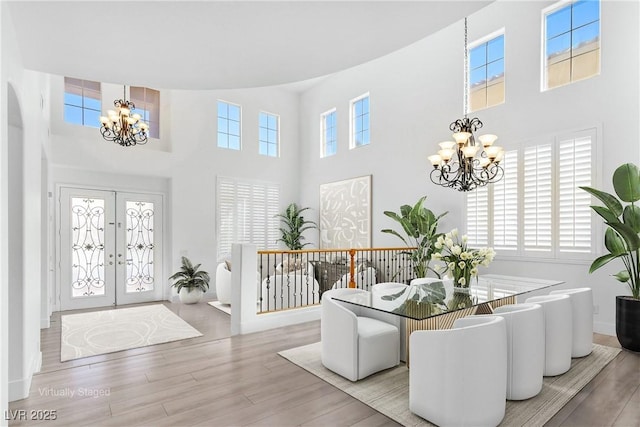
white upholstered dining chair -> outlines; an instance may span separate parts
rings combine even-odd
[[[591,288],[585,287],[552,291],[549,295],[569,295],[572,308],[572,357],[574,358],[586,356],[591,353],[593,346],[593,298]]]
[[[542,307],[538,304],[512,304],[497,307],[492,315],[503,317],[506,321],[507,339],[507,400],[524,400],[535,396],[542,391],[545,355],[545,340],[544,313]]]
[[[417,415],[440,426],[496,426],[501,422],[505,415],[507,374],[506,323],[501,316],[469,316],[455,321],[452,329],[444,330],[415,330],[410,337],[410,410]]]
[[[370,301],[371,296],[369,292],[358,289],[345,288],[325,291],[322,296],[321,321],[321,350],[322,364],[328,369],[352,381],[356,381],[379,371],[396,366],[400,363],[400,340],[399,317],[385,313],[334,300],[333,297],[346,296],[353,298],[360,298],[364,302]]]
[[[528,298],[525,302],[530,303],[540,304],[543,309],[545,321],[545,355],[544,376],[554,376],[562,374],[568,371],[571,366],[572,340],[572,309],[569,295],[545,295],[543,296],[536,296]]]

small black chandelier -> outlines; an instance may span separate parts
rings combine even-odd
[[[126,100],[126,85],[124,89],[123,99],[119,99],[114,101],[115,110],[108,110],[107,116],[101,116],[100,119],[101,124],[100,131],[104,139],[108,141],[113,142],[125,147],[146,144],[148,137],[148,131],[149,127],[147,123],[143,122],[140,114],[132,113],[136,106],[130,101]]]
[[[433,166],[430,176],[432,182],[440,186],[453,188],[465,192],[499,181],[504,175],[504,170],[500,164],[504,156],[503,147],[493,146],[498,136],[490,134],[478,136],[479,144],[475,141],[474,132],[483,127],[483,123],[476,117],[471,119],[467,118],[468,104],[468,59],[467,36],[467,20],[465,16],[464,25],[465,30],[464,35],[464,117],[451,123],[449,128],[455,141],[446,141],[439,143],[440,149],[437,154],[427,157]]]

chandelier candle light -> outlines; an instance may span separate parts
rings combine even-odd
[[[141,115],[136,113],[132,114],[136,106],[130,101],[126,100],[126,87],[125,85],[123,99],[114,100],[115,110],[108,110],[107,117],[103,116],[100,117],[101,126],[100,131],[105,140],[114,142],[125,147],[136,145],[142,145],[146,143],[148,139],[148,124],[141,120]]]
[[[452,136],[455,141],[446,141],[439,143],[440,149],[437,154],[428,157],[434,169],[430,172],[430,177],[433,183],[446,187],[450,187],[462,191],[471,191],[478,187],[499,181],[504,176],[504,171],[500,163],[505,155],[502,147],[493,145],[497,139],[497,135],[489,134],[478,136],[479,144],[475,139],[474,132],[483,127],[483,123],[476,117],[471,119],[467,118],[468,104],[468,59],[467,36],[467,18],[465,18],[464,49],[464,117],[451,123],[449,129],[454,132]]]

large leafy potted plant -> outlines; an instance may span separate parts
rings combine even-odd
[[[193,265],[188,258],[183,256],[181,269],[168,279],[176,281],[171,286],[176,288],[180,298],[181,302],[188,304],[196,303],[200,301],[204,292],[208,291],[210,278],[208,273],[199,269],[201,264]]]
[[[438,221],[448,212],[446,212],[437,216],[430,210],[423,206],[426,196],[422,196],[414,206],[406,205],[400,206],[400,214],[389,211],[384,211],[384,214],[399,223],[406,236],[404,236],[399,232],[392,229],[383,229],[382,232],[394,235],[401,239],[407,246],[414,249],[407,251],[409,255],[414,274],[416,278],[425,278],[430,270],[440,278],[440,274],[429,266],[433,253],[438,250],[435,247],[435,242],[442,233],[437,232]]]
[[[634,351],[640,351],[640,207],[636,204],[640,199],[640,170],[635,164],[627,163],[617,168],[613,175],[613,186],[617,196],[589,187],[580,187],[600,200],[605,206],[592,206],[593,210],[604,219],[607,228],[605,232],[604,241],[608,253],[595,259],[590,268],[590,274],[615,259],[620,259],[626,268],[613,276],[618,280],[629,285],[631,296],[624,295],[616,297],[616,333],[619,341],[624,348]]]
[[[281,238],[277,240],[282,242],[291,250],[299,250],[310,243],[301,243],[304,239],[303,232],[309,229],[314,229],[318,227],[315,222],[307,220],[301,215],[302,212],[309,209],[308,207],[300,208],[294,203],[289,204],[284,213],[276,215],[281,219],[282,228],[280,226]]]

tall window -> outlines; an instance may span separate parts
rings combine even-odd
[[[476,246],[489,245],[494,247],[500,255],[513,255],[562,259],[590,259],[596,251],[590,206],[591,196],[577,187],[594,185],[597,129],[587,129],[523,144],[518,150],[507,151],[502,164],[505,170],[504,178],[496,183],[467,194],[467,232],[470,244]]]
[[[370,144],[370,115],[369,94],[367,93],[355,99],[350,102],[351,127],[350,148],[353,148]]]
[[[259,117],[259,153],[266,156],[275,157],[279,157],[279,116],[264,112],[260,112]]]
[[[275,216],[279,213],[280,201],[280,185],[265,182],[249,181],[226,177],[217,177],[217,225],[218,259],[230,253],[232,243],[251,243],[257,245],[259,249],[277,249],[277,241],[279,237],[279,219]]]
[[[474,111],[500,104],[504,102],[505,98],[505,87],[504,38],[504,34],[496,35],[492,34],[487,41],[481,41],[475,44],[475,47],[470,49],[469,79],[469,89],[470,111]]]
[[[241,106],[225,102],[219,100],[217,104],[218,114],[218,130],[217,135],[218,143],[218,147],[239,150],[241,149]]]
[[[130,97],[135,106],[134,113],[138,113],[142,116],[142,120],[149,124],[149,136],[153,138],[159,138],[160,114],[160,92],[153,89],[142,87],[136,87],[132,86],[130,89]]]
[[[544,68],[543,89],[550,89],[599,74],[600,68],[600,2],[596,0],[583,0],[573,2],[567,5],[563,2],[543,10],[544,34]]]
[[[64,120],[69,123],[92,127],[100,127],[101,103],[101,87],[100,83],[91,81],[65,77],[64,80]]]
[[[336,108],[326,112],[321,115],[321,157],[327,157],[336,154],[337,150],[336,121]]]

